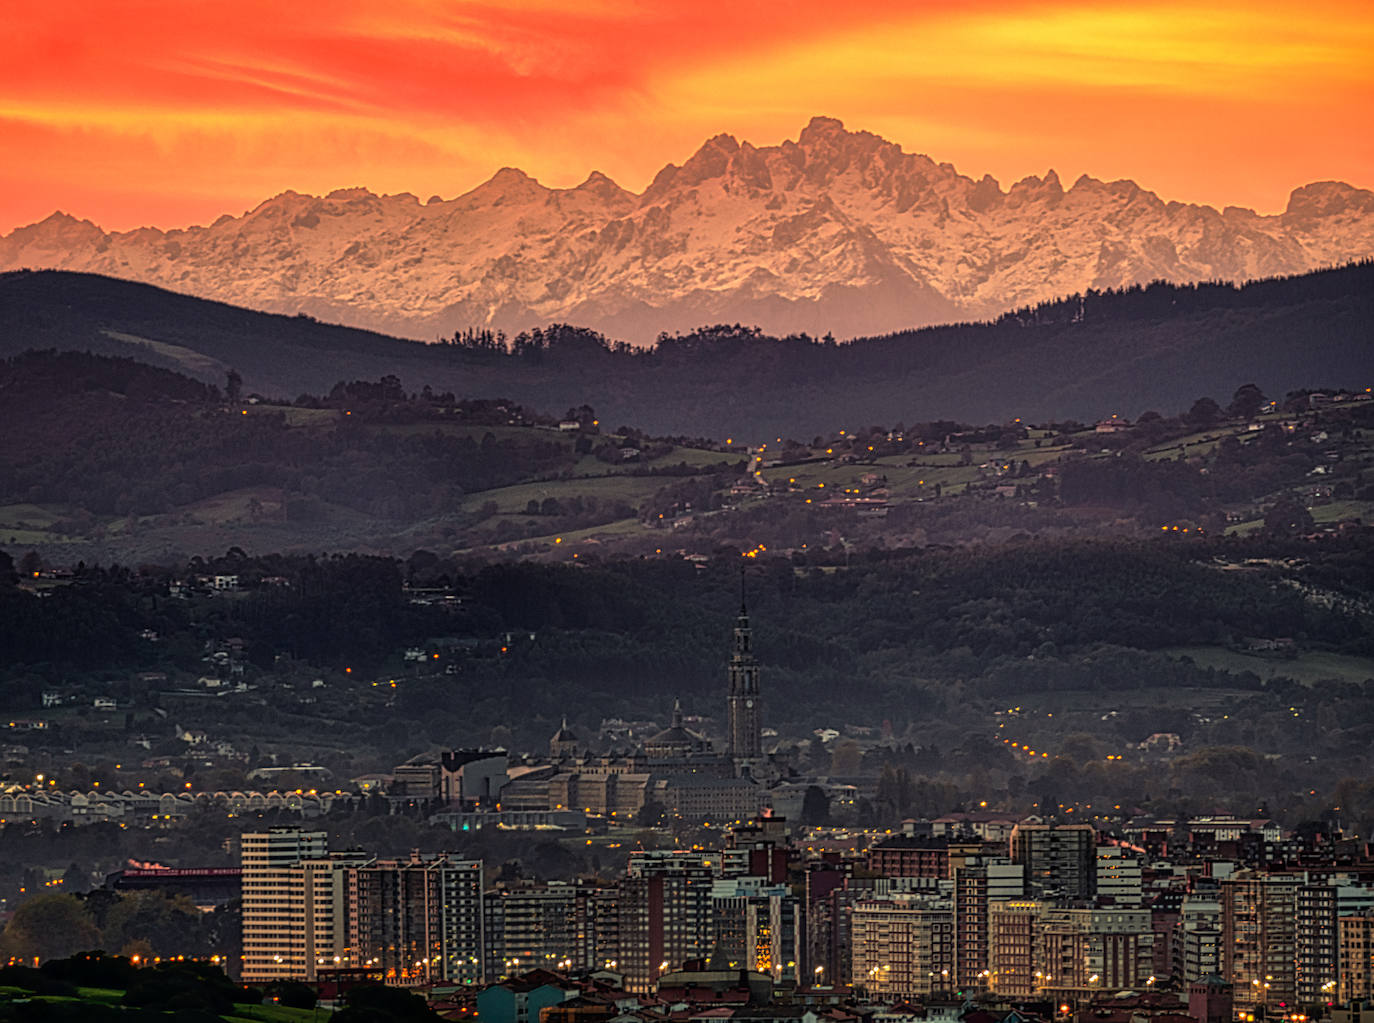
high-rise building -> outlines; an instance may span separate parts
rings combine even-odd
[[[556,971],[567,970],[576,953],[577,935],[577,885],[561,881],[499,888],[488,893],[485,905],[487,972],[491,978],[515,976],[537,968]]]
[[[415,981],[445,980],[472,984],[484,980],[483,901],[483,866],[480,860],[461,860],[445,854],[422,856],[416,851],[407,860],[374,860],[353,869],[349,881],[351,903],[350,942],[356,962],[382,971],[388,980]]]
[[[1296,909],[1294,943],[1295,966],[1294,981],[1298,1001],[1305,1006],[1331,1000],[1339,978],[1338,963],[1340,950],[1337,917],[1337,888],[1332,885],[1309,883],[1298,887],[1296,894]]]
[[[350,881],[353,871],[370,861],[370,854],[358,851],[330,853],[322,857],[303,860],[291,870],[292,918],[299,923],[298,935],[303,945],[304,974],[295,976],[307,982],[315,982],[323,972],[358,965],[356,951],[351,943],[351,914]]]
[[[992,902],[988,908],[988,941],[987,986],[995,993],[1012,997],[1084,998],[1106,991],[1149,987],[1153,973],[1154,932],[1149,910],[1117,907],[1057,907],[1038,901],[1021,899]]]
[[[1089,997],[1100,992],[1149,987],[1153,973],[1154,934],[1149,910],[1114,907],[1099,908],[1053,908],[1045,910],[1040,927],[1036,967],[1032,972],[1038,989],[1053,992],[1060,997]]]
[[[985,847],[981,841],[960,841],[944,836],[924,836],[898,835],[874,844],[868,849],[868,869],[876,874],[887,877],[931,878],[944,879],[952,877],[952,869],[984,851]]]
[[[952,867],[955,951],[954,956],[955,989],[967,992],[986,989],[988,973],[988,910],[989,903],[1024,898],[1024,867],[1005,858],[987,857],[979,858],[969,857],[962,863]]]
[[[806,965],[811,972],[812,982],[821,986],[840,987],[854,983],[852,968],[852,915],[854,906],[861,901],[875,897],[875,878],[858,879],[847,877],[841,867],[807,871],[807,909],[806,913],[807,947]]]
[[[303,978],[308,972],[306,940],[303,932],[305,913],[302,878],[297,868],[301,861],[327,855],[327,832],[275,826],[266,832],[242,834],[240,841],[240,856],[242,895],[243,981],[253,983],[281,978]]]
[[[1037,940],[1042,919],[1046,910],[1044,903],[1026,898],[988,903],[988,966],[987,987],[995,993],[1015,997],[1027,998],[1036,995],[1038,988],[1035,972],[1039,967]]]
[[[618,969],[621,945],[619,931],[619,906],[620,892],[618,886],[593,886],[588,888],[585,898],[579,902],[579,926],[584,935],[585,964],[587,969]]]
[[[1220,974],[1224,967],[1222,960],[1221,903],[1212,895],[1190,894],[1182,901],[1179,920],[1174,929],[1173,975],[1183,982],[1194,983]]]
[[[1257,875],[1225,878],[1219,882],[1222,917],[1222,976],[1233,983],[1235,1005],[1246,1007],[1295,1002],[1296,998],[1296,928],[1298,879],[1288,876]]]
[[[732,649],[728,667],[729,688],[727,700],[727,734],[726,755],[735,761],[737,767],[745,767],[762,756],[761,721],[761,697],[759,689],[759,665],[752,651],[752,632],[746,606],[742,603],[733,631]]]
[[[717,880],[711,888],[712,959],[724,961],[731,969],[750,970],[771,975],[775,983],[799,981],[802,956],[802,915],[798,901],[786,884],[773,884],[763,877],[736,876]]]
[[[1027,893],[1037,898],[1079,900],[1091,898],[1094,894],[1096,882],[1096,830],[1091,824],[1065,825],[1043,822],[1033,818],[1016,824],[1010,839],[1011,861],[1025,865]]]
[[[621,880],[618,906],[619,970],[626,978],[626,990],[636,993],[647,993],[662,974],[688,960],[709,957],[711,939],[711,895],[716,857],[708,853],[651,851],[631,853],[627,877]]]
[[[1123,907],[1139,907],[1143,901],[1143,886],[1140,858],[1119,846],[1103,845],[1095,849],[1095,893],[1099,904]]]
[[[872,997],[888,999],[910,999],[947,994],[952,988],[954,976],[954,913],[949,899],[913,894],[895,894],[882,898],[867,899],[854,904],[852,923],[853,972],[855,987],[861,987]]]
[[[1180,960],[1179,945],[1181,930],[1182,907],[1186,892],[1179,889],[1166,889],[1152,894],[1147,906],[1150,912],[1151,924],[1154,935],[1154,959],[1152,974],[1161,982],[1169,978],[1182,978],[1181,970],[1175,967]]]
[[[590,970],[611,967],[619,959],[617,890],[582,883],[557,881],[500,888],[487,893],[485,906],[486,960],[488,978],[516,975],[537,968],[553,970]]]
[[[1366,1002],[1374,997],[1374,910],[1366,910],[1358,914],[1338,917],[1339,949],[1339,980],[1336,998],[1324,997],[1322,1001],[1338,1001],[1346,1003],[1357,1000]]]
[[[743,876],[763,878],[772,883],[784,883],[788,878],[788,849],[785,817],[765,816],[730,828],[725,847],[721,851],[721,872],[722,877]]]

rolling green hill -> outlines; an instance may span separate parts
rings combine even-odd
[[[469,333],[466,344],[427,345],[299,318],[262,314],[110,278],[63,272],[16,272],[0,276],[0,356],[35,348],[76,349],[138,358],[218,384],[230,366],[241,372],[247,390],[287,398],[324,391],[338,380],[396,375],[412,391],[425,384],[466,397],[503,396],[528,407],[555,410],[588,403],[608,422],[632,423],[652,433],[763,438],[771,434],[806,436],[879,422],[1094,419],[1114,412],[1133,417],[1146,409],[1179,409],[1205,393],[1221,398],[1246,380],[1278,395],[1295,388],[1374,383],[1374,264],[1365,264],[1245,285],[1152,286],[1120,293],[1092,293],[1003,316],[995,323],[938,327],[841,344],[767,337],[741,326],[663,338],[653,349],[633,349],[590,332],[561,326],[512,340]]]
[[[1374,402],[1364,390],[1269,399],[1255,388],[1240,388],[1228,410],[1203,401],[1174,417],[1144,416],[1135,423],[970,426],[949,421],[837,430],[802,442],[777,435],[761,443],[652,437],[628,425],[607,429],[586,406],[561,421],[506,400],[465,400],[429,389],[408,395],[395,378],[344,383],[293,404],[229,395],[189,377],[130,359],[46,351],[0,360],[0,545],[63,565],[80,559],[129,563],[238,547],[248,551],[355,550],[405,554],[420,548],[482,556],[572,558],[620,552],[841,549],[1003,542],[1021,536],[1305,532],[1342,529],[1374,515]]]

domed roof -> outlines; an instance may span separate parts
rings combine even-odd
[[[681,725],[673,725],[656,734],[647,740],[646,745],[667,745],[671,744],[692,745],[699,741],[699,737]]]
[[[703,744],[703,737],[684,727],[680,700],[675,700],[672,722],[670,726],[645,741],[645,750],[662,749],[673,749],[694,750]]]

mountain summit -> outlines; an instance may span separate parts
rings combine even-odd
[[[1317,182],[1295,189],[1283,214],[1165,202],[1130,180],[1103,182],[1084,175],[1066,190],[1053,170],[1003,188],[989,175],[976,180],[868,132],[847,130],[838,119],[816,117],[792,140],[761,149],[724,133],[709,140],[681,166],[668,164],[638,196],[596,171],[575,188],[551,189],[512,167],[451,201],[341,188],[322,198],[286,191],[239,217],[222,216],[208,227],[107,233],[61,212],[0,238],[0,268],[56,268],[97,272],[274,312],[302,313],[424,340],[482,324],[512,331],[550,321],[575,322],[636,341],[710,322],[755,322],[770,331],[848,336],[985,316],[1073,292],[1151,281],[1238,280],[1299,272],[1374,255],[1374,193],[1339,182]]]

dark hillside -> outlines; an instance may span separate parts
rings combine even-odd
[[[455,512],[465,493],[516,482],[531,475],[568,468],[576,459],[570,443],[552,431],[529,429],[498,440],[488,428],[524,413],[503,405],[484,416],[437,410],[426,402],[394,410],[383,397],[366,398],[368,390],[384,391],[386,384],[340,386],[357,412],[326,408],[298,411],[288,407],[226,403],[216,389],[180,374],[125,359],[75,353],[31,352],[0,363],[0,494],[0,501],[74,506],[94,515],[157,515],[239,488],[265,487],[277,492],[280,518],[308,521],[321,515],[320,502],[342,506],[363,515],[388,518]],[[444,414],[465,424],[461,432],[434,429]]]
[[[513,338],[470,332],[453,343],[426,345],[292,317],[262,314],[99,276],[54,272],[0,275],[0,355],[36,348],[86,349],[174,366],[203,380],[221,382],[229,366],[242,373],[246,390],[290,398],[303,391],[319,393],[340,379],[395,375],[412,391],[427,383],[465,397],[499,394],[547,411],[589,403],[608,421],[632,422],[654,433],[760,438],[778,434],[808,436],[843,425],[952,419],[973,421],[1080,419],[1186,406],[1200,394],[1227,395],[1240,379],[1253,381],[1270,394],[1374,377],[1374,263],[1244,285],[1165,286],[1077,296],[1004,316],[994,323],[937,327],[837,345],[800,337],[773,339],[745,326],[707,328],[684,336],[664,336],[652,349],[631,349],[589,331],[557,326]]]

